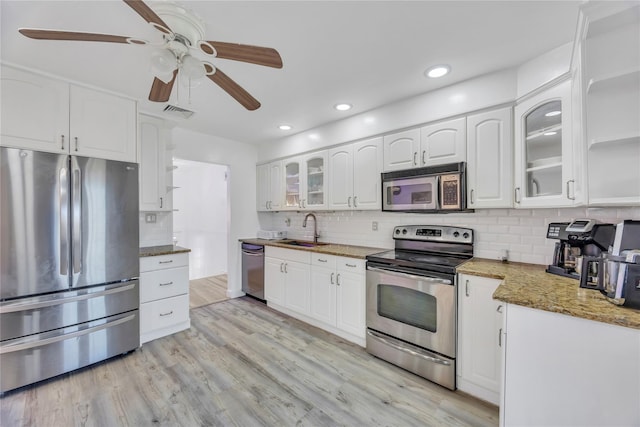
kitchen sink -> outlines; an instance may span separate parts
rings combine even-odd
[[[314,247],[326,245],[330,244],[328,243],[319,243],[321,242],[316,243],[309,241],[288,240],[286,241],[281,241],[277,243],[279,243],[287,245],[303,247]]]

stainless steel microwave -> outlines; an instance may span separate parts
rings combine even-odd
[[[382,173],[382,211],[413,212],[430,212],[434,213],[441,212],[466,211],[466,162],[461,162],[437,166]]]

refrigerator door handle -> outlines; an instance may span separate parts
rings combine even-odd
[[[68,195],[68,173],[67,168],[60,168],[59,173],[59,204],[60,208],[59,219],[59,238],[60,242],[59,251],[60,273],[63,276],[68,274],[68,231],[69,208]]]
[[[45,346],[46,345],[65,340],[86,335],[124,323],[131,321],[135,318],[135,314],[132,314],[125,317],[121,317],[94,327],[89,328],[66,334],[61,334],[54,337],[35,340],[31,340],[27,342],[18,342],[14,344],[10,344],[0,347],[0,354],[5,354],[28,349]]]
[[[82,210],[82,178],[80,169],[76,168],[73,172],[73,190],[72,194],[73,202],[73,216],[72,223],[73,229],[72,233],[73,237],[72,241],[73,243],[73,273],[75,274],[81,272],[82,268],[82,239],[81,232]]]

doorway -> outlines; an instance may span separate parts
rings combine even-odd
[[[228,167],[223,165],[180,159],[173,159],[173,208],[173,234],[174,244],[191,249],[189,256],[190,307],[194,308],[227,299],[226,295],[227,279],[227,258],[229,214],[228,203],[228,187],[227,183]]]

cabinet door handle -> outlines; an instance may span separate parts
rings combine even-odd
[[[502,347],[502,328],[500,328],[498,332],[498,343],[499,347]]]
[[[61,135],[61,150],[64,150],[64,142],[65,136],[63,135]]]
[[[574,193],[573,198],[570,194],[570,183],[574,183],[575,185],[575,180],[572,179],[567,181],[566,186],[567,194],[567,198],[570,200],[575,200],[575,195]]]
[[[173,284],[172,280],[171,282],[163,283],[159,283],[159,286],[166,286],[171,285]]]
[[[340,280],[340,274],[337,274],[336,279],[336,283],[339,287],[341,284],[339,278]]]
[[[73,138],[75,139],[75,150],[77,153],[78,149],[78,137]]]
[[[354,206],[352,207],[356,208],[357,206],[357,196],[354,196],[353,199],[353,204]]]
[[[426,150],[423,150],[422,155],[422,163],[423,165],[426,164]]]
[[[470,194],[470,203],[473,204],[474,204],[474,189],[471,189]]]
[[[162,210],[163,206],[163,197],[160,197],[160,207]]]
[[[416,166],[417,166],[417,152],[414,152],[413,157],[413,165]]]
[[[498,306],[496,310],[498,313],[502,313],[503,311],[503,306],[502,304]]]
[[[287,273],[288,275],[287,266],[288,264],[286,263],[284,263],[284,273]]]
[[[281,263],[280,266],[280,272],[283,273],[284,273],[283,267],[284,265],[284,263]]]
[[[514,190],[514,195],[515,201],[516,203],[520,203],[520,187],[516,187]]]
[[[330,278],[330,283],[333,284],[334,284],[334,277],[335,273],[332,272]]]
[[[469,297],[470,296],[469,287],[469,280],[466,280],[465,283],[465,293],[466,297]]]
[[[348,207],[351,207],[351,201],[352,197],[350,195],[348,198]]]

